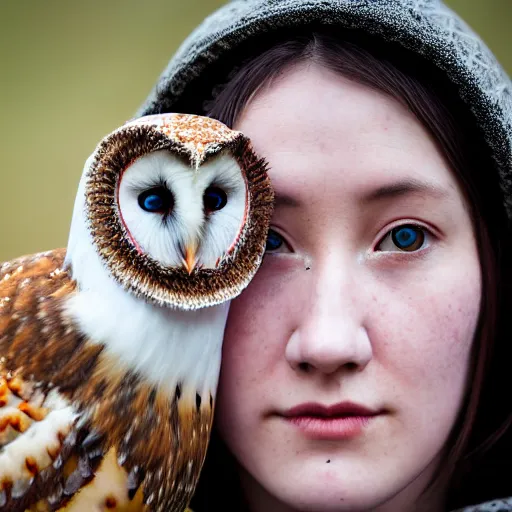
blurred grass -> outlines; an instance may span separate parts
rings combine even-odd
[[[132,116],[152,87],[156,79],[177,47],[205,16],[224,3],[220,0],[107,0],[90,0],[86,2],[63,0],[1,0],[0,5],[0,143],[2,162],[0,173],[0,262],[23,254],[65,246],[75,193],[85,160],[103,136]],[[512,0],[452,0],[447,2],[482,36],[508,71],[512,74]]]

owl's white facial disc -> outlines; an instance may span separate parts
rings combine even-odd
[[[121,219],[132,242],[140,253],[146,255],[167,267],[183,266],[191,271],[192,267],[215,268],[235,244],[244,222],[247,206],[247,184],[239,165],[233,157],[226,153],[222,153],[210,159],[196,170],[167,150],[159,150],[140,157],[125,169],[121,177],[118,192],[118,201]]]
[[[202,232],[197,257],[198,265],[204,268],[215,268],[221,258],[225,256],[233,247],[236,243],[247,213],[248,204],[247,183],[238,163],[228,154],[224,153],[213,158],[201,166],[194,178],[196,190],[202,194],[203,200],[204,221],[202,227]]]

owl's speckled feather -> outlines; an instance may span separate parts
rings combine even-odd
[[[246,137],[215,121],[193,116],[164,114],[130,122],[103,139],[86,165],[84,194],[75,211],[79,229],[69,247],[21,258],[0,265],[0,512],[116,510],[126,512],[152,511],[179,512],[185,510],[195,489],[207,449],[212,422],[220,358],[221,337],[227,308],[216,306],[237,296],[249,282],[261,262],[274,198],[263,160],[256,158]],[[189,273],[180,268],[167,267],[145,254],[128,235],[118,204],[119,185],[125,169],[142,155],[166,149],[183,161],[193,174],[201,172],[201,164],[221,154],[229,154],[241,170],[246,189],[245,210],[236,238],[213,268],[199,268]],[[133,331],[121,331],[115,322],[138,321],[135,328],[147,338],[138,340],[118,339],[122,332],[129,338]],[[213,357],[205,378],[196,372],[199,358]],[[170,336],[154,343],[155,334],[150,330],[155,321]],[[95,331],[98,322],[113,320],[114,330]],[[185,362],[170,360],[162,366],[163,352],[183,358]],[[75,265],[92,265],[87,272],[76,273]],[[219,332],[219,340],[211,339],[211,332]],[[194,339],[174,338],[185,333]],[[115,317],[121,312],[134,318]],[[165,352],[173,342],[178,348]],[[172,322],[182,323],[175,332]],[[206,344],[214,342],[214,348],[207,350]]]
[[[240,133],[230,129],[226,126],[220,126],[218,122],[212,119],[187,114],[171,115],[154,115],[136,119],[124,126],[147,125],[150,123],[169,138],[181,144],[188,154],[192,164],[196,169],[204,162],[208,155],[215,154],[221,147],[225,147],[235,142],[240,137]]]

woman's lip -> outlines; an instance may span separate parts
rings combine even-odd
[[[351,438],[361,434],[364,428],[372,421],[374,417],[380,415],[383,411],[375,410],[359,404],[346,401],[331,405],[326,405],[310,402],[297,405],[285,411],[282,415],[287,422],[300,430],[303,434],[312,439],[327,440],[339,440]]]
[[[375,415],[370,416],[334,416],[330,417],[308,416],[295,416],[283,418],[289,423],[300,430],[306,437],[316,440],[340,440],[352,438],[360,435],[363,431],[375,417]]]
[[[311,402],[300,404],[289,409],[283,412],[283,416],[287,418],[300,417],[308,417],[333,418],[357,416],[358,417],[368,417],[378,415],[379,411],[375,410],[353,402],[344,401],[331,405],[327,405]]]

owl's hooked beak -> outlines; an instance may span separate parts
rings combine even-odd
[[[197,263],[196,259],[197,245],[194,243],[190,243],[185,246],[184,266],[189,274],[190,275],[194,269]]]

